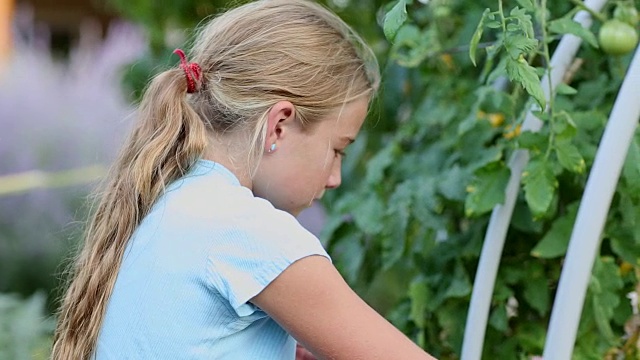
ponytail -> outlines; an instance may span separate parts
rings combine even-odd
[[[72,270],[71,279],[60,309],[54,338],[52,360],[85,359],[90,357],[95,347],[108,301],[113,289],[121,261],[128,241],[137,226],[163,192],[166,185],[181,177],[204,151],[207,144],[207,133],[205,124],[187,101],[187,80],[182,69],[172,69],[157,76],[148,87],[138,111],[138,122],[102,186],[85,235],[85,242]]]

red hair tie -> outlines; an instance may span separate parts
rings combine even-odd
[[[189,62],[187,61],[186,56],[183,50],[179,49],[175,49],[173,53],[178,55],[181,59],[180,66],[185,73],[186,78],[187,82],[187,93],[193,93],[197,91],[197,82],[202,78],[202,72],[200,67],[197,63]]]

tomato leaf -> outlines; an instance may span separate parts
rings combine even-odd
[[[498,304],[491,312],[489,320],[489,324],[495,329],[502,332],[506,332],[508,329],[508,320],[507,315],[506,308],[505,304]]]
[[[454,165],[451,169],[449,169],[443,174],[442,179],[437,185],[439,193],[441,193],[447,199],[459,201],[465,201],[466,195],[464,184],[469,177],[470,173],[465,170],[467,169],[461,169],[458,165]]]
[[[398,148],[395,143],[391,143],[377,153],[368,163],[368,165],[365,179],[368,184],[375,184],[379,183],[382,179],[384,175],[385,170],[394,163],[398,152]]]
[[[517,139],[518,146],[522,148],[527,149],[533,152],[539,152],[546,148],[548,144],[548,137],[541,134],[537,132],[527,131],[523,131]]]
[[[526,37],[533,40],[535,36],[531,16],[527,13],[527,9],[521,8],[516,7],[511,10],[509,14],[511,18],[516,19],[518,23],[516,27],[515,31],[524,31]]]
[[[411,303],[410,319],[420,328],[424,328],[426,325],[426,319],[425,315],[430,298],[432,297],[428,285],[425,281],[415,280],[410,285],[408,293]]]
[[[510,171],[503,163],[495,162],[476,171],[474,179],[467,189],[468,193],[465,204],[465,212],[467,216],[474,216],[483,214],[491,210],[495,205],[503,203],[505,198],[505,191],[510,175]]]
[[[484,11],[474,33],[471,40],[469,50],[469,55],[472,62],[475,67],[476,65],[476,53],[477,47],[482,36],[484,28],[484,24],[490,11],[487,7]],[[498,25],[500,24],[498,21]]]
[[[549,304],[550,294],[548,281],[544,273],[540,272],[536,273],[530,271],[529,277],[525,284],[525,288],[523,294],[524,298],[527,302],[530,305],[543,317],[549,309]]]
[[[365,250],[362,245],[360,238],[361,238],[361,233],[355,233],[349,235],[342,241],[337,244],[332,250],[332,257],[338,269],[348,283],[353,284],[356,282],[359,273],[364,261]]]
[[[569,113],[565,111],[560,111],[553,115],[552,130],[556,136],[556,140],[561,141],[571,141],[575,136],[577,132],[577,127],[574,121]]]
[[[586,165],[584,160],[578,149],[572,144],[568,141],[557,141],[554,145],[556,155],[560,164],[566,169],[572,172],[578,173],[582,173],[585,171]]]
[[[637,180],[640,179],[640,136],[635,136],[633,140],[630,145],[625,161],[622,172],[622,177],[630,190],[636,193],[640,193],[640,182]]]
[[[624,234],[631,236],[618,237],[612,236],[610,240],[611,247],[614,253],[623,259],[631,264],[636,264],[640,258],[640,243],[639,245],[630,230]]]
[[[544,93],[540,84],[540,80],[536,72],[536,70],[525,61],[514,60],[513,58],[507,56],[506,69],[509,79],[518,83],[534,98],[543,110],[546,108],[546,102]]]
[[[571,34],[577,36],[588,43],[595,48],[599,48],[598,42],[596,37],[590,30],[586,29],[581,25],[577,22],[570,18],[563,17],[565,18],[556,19],[548,23],[548,30],[552,33],[564,35],[565,34]]]
[[[413,24],[406,24],[400,28],[395,37],[390,56],[393,59],[400,65],[409,68],[418,66],[425,58],[440,51],[440,47],[437,38],[437,33],[434,28],[429,28],[423,31]]]
[[[392,8],[385,16],[383,22],[383,29],[385,36],[389,41],[393,41],[397,33],[400,28],[405,22],[408,16],[406,8],[407,0],[398,0],[396,4]]]
[[[526,54],[536,49],[539,41],[534,38],[529,38],[523,35],[519,34],[510,34],[504,41],[504,46],[507,51],[513,59],[518,59],[522,55]]]
[[[600,334],[606,341],[612,345],[617,340],[611,328],[610,321],[613,317],[615,308],[620,304],[620,298],[617,293],[623,286],[623,282],[620,276],[618,268],[612,258],[608,257],[601,257],[595,261],[592,277],[592,280],[597,280],[598,287],[590,287],[589,289],[592,294],[592,309],[595,322]]]
[[[469,295],[471,292],[472,286],[467,273],[462,264],[458,263],[456,266],[453,278],[450,283],[445,292],[444,296],[445,298],[456,297],[463,297]]]
[[[356,224],[364,233],[374,235],[380,233],[384,228],[382,220],[385,212],[384,205],[381,199],[373,193],[372,196],[369,196],[363,201],[357,205],[353,212],[353,217]]]
[[[573,203],[569,205],[565,214],[555,220],[549,230],[531,251],[532,256],[540,258],[554,258],[562,256],[566,253],[575,220],[577,215],[578,203]]]
[[[525,199],[535,217],[540,216],[546,213],[550,207],[557,184],[557,180],[554,176],[551,164],[542,160],[537,160],[529,163],[523,174],[523,179],[525,195]]]
[[[597,327],[600,334],[610,345],[614,345],[616,342],[616,338],[609,322],[612,315],[608,315],[614,311],[609,311],[609,308],[603,304],[599,297],[593,297],[591,303],[595,322]]]
[[[535,7],[532,2],[531,0],[517,0],[518,4],[524,8],[526,10],[530,12],[534,12],[535,11]]]
[[[557,86],[556,91],[556,93],[562,95],[572,95],[577,93],[578,91],[574,88],[565,83],[561,83]]]
[[[383,268],[387,269],[394,265],[401,257],[405,249],[406,230],[410,215],[410,210],[416,190],[414,181],[408,180],[397,186],[387,202],[389,207],[386,212],[384,221],[379,222],[386,224],[382,239],[382,258]]]

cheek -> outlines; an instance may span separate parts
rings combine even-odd
[[[334,151],[330,148],[325,152],[322,163],[321,172],[322,176],[322,180],[326,180],[331,174],[334,170],[336,163],[339,163]]]
[[[336,158],[335,149],[334,151],[333,146],[331,143],[327,143],[329,144],[325,145],[323,156],[324,159],[323,164],[323,170],[327,171],[331,170],[333,165]]]

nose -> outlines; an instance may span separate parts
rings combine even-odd
[[[334,189],[340,186],[341,182],[341,161],[335,161],[332,168],[331,173],[330,173],[325,187],[328,189]]]

